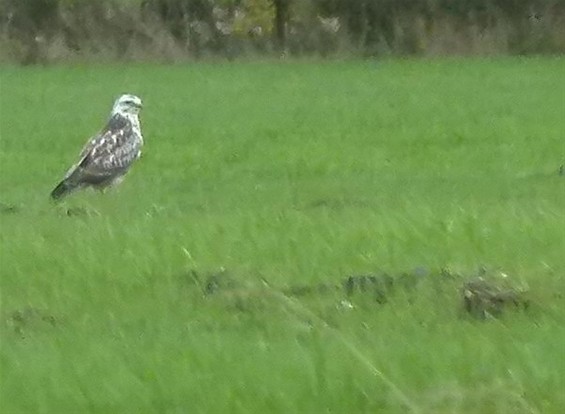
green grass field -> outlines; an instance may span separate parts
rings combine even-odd
[[[303,63],[276,63],[0,68],[0,133],[1,343],[0,412],[7,413],[560,413],[565,412],[565,178],[557,173],[565,158],[565,59],[513,59]],[[55,206],[47,195],[76,157],[85,140],[102,126],[115,96],[130,91],[143,97],[144,154],[121,186],[104,194],[83,191]],[[528,309],[508,309],[498,318],[477,319],[463,313],[459,287],[481,267],[526,291]],[[297,286],[338,285],[348,276],[384,272],[395,276],[419,267],[430,271],[414,290],[392,292],[384,304],[361,292],[350,297],[338,290],[300,295],[287,293]],[[230,286],[205,295],[201,284],[223,268],[232,280]],[[443,278],[441,269],[456,276]]]

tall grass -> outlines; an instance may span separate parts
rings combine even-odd
[[[556,171],[563,162],[563,59],[450,60],[371,61],[327,64],[135,65],[1,69],[0,223],[1,329],[0,405],[3,413],[121,412],[344,412],[560,413],[564,408],[562,343],[565,339],[563,294],[565,181]],[[142,158],[119,188],[106,194],[80,192],[60,205],[50,204],[48,195],[87,137],[101,127],[115,96],[124,91],[140,94],[146,104],[141,115],[146,144]],[[481,265],[528,291],[529,309],[504,312],[501,319],[480,321],[462,314],[458,279],[441,279],[440,268],[470,278]],[[288,294],[293,286],[339,285],[345,276],[384,271],[396,276],[417,267],[427,268],[431,274],[416,291],[398,292],[381,304],[361,294],[348,297],[339,289],[297,298]],[[205,296],[200,282],[224,268],[237,287]]]

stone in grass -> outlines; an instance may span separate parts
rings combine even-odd
[[[504,310],[510,307],[518,308],[521,307],[526,308],[528,303],[523,296],[523,292],[513,288],[501,287],[492,281],[488,281],[481,277],[477,277],[464,283],[461,289],[464,310],[474,317],[481,319],[485,319],[500,316]]]

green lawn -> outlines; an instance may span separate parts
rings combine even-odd
[[[1,327],[0,413],[35,413],[565,413],[565,178],[557,173],[565,157],[565,58],[515,59],[425,60],[312,63],[261,63],[0,68],[0,221]],[[115,97],[124,91],[138,94],[146,102],[141,116],[146,145],[142,157],[120,187],[106,193],[81,192],[56,205],[47,197],[89,136],[101,128]],[[527,292],[528,310],[509,309],[496,319],[478,320],[464,314],[458,288],[483,265],[491,274]],[[386,272],[394,277],[419,267],[430,272],[414,290],[395,290],[384,304],[361,292],[349,297],[340,289],[317,289],[318,284],[339,285],[347,276]],[[203,293],[208,276],[225,268],[227,286],[207,295]],[[305,296],[288,293],[298,286],[316,289]]]

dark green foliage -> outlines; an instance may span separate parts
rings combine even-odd
[[[215,5],[214,2],[206,0],[144,0],[141,6],[144,12],[155,15],[162,23],[165,29],[177,40],[181,42],[188,42],[193,41],[190,45],[189,50],[195,54],[199,54],[201,50],[205,48],[218,52],[222,47],[222,43],[221,34],[216,27],[216,23],[213,11]],[[205,30],[209,32],[209,36],[204,36],[200,33],[197,26],[192,23],[198,22],[205,26]]]
[[[3,58],[28,63],[48,62],[70,56],[103,56],[113,59],[160,59],[165,58],[174,59],[212,55],[233,57],[245,53],[263,54],[275,51],[299,55],[352,53],[357,55],[463,53],[559,53],[565,51],[565,35],[560,28],[565,18],[565,7],[560,0],[252,0],[114,0],[97,1],[76,0],[0,0],[0,17],[4,27],[0,37]],[[241,33],[238,24],[243,19],[248,32]],[[265,9],[271,23],[265,24]]]

